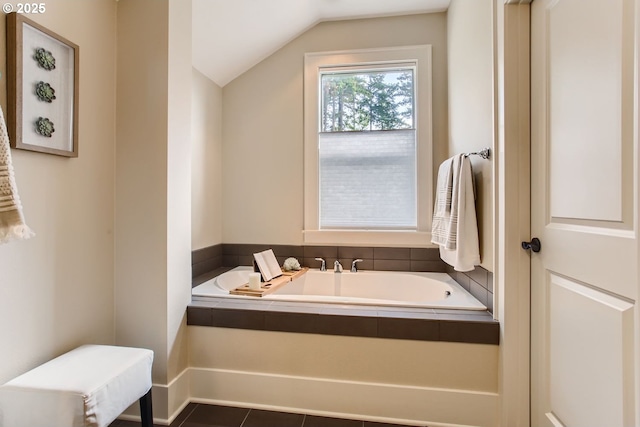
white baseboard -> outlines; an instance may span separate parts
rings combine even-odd
[[[190,373],[189,375],[190,368],[185,368],[167,387],[167,409],[166,413],[168,414],[166,425],[170,425],[190,402],[191,391],[190,390]]]
[[[215,369],[189,368],[190,401],[197,402],[282,411],[410,425],[428,425],[432,427],[493,427],[497,424],[498,404],[498,394],[471,390],[440,389],[424,387],[350,381]]]
[[[154,419],[154,424],[161,425],[170,425],[190,402],[189,367],[183,371],[167,385],[157,384],[152,384],[152,400]],[[140,421],[139,408],[137,402],[117,418],[132,421]]]
[[[420,426],[426,424],[432,427],[493,427],[497,424],[498,404],[498,394],[471,390],[444,389],[404,385],[362,382],[217,369],[187,368],[168,385],[153,384],[153,398],[154,424],[169,426],[190,402],[234,406],[333,417],[359,419],[377,422]],[[119,417],[125,420],[140,421],[138,409],[136,404]]]

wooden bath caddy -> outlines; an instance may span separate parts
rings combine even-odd
[[[250,289],[248,283],[247,283],[228,292],[234,295],[241,295],[258,297],[262,297],[275,291],[279,288],[299,277],[308,271],[308,267],[304,267],[300,270],[296,271],[283,271],[282,275],[266,282],[262,282],[259,290]]]

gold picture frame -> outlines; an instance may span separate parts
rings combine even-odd
[[[78,157],[78,108],[79,86],[79,47],[75,44],[20,14],[14,12],[7,15],[6,19],[7,35],[7,94],[8,98],[7,125],[11,147],[20,149],[70,157]]]

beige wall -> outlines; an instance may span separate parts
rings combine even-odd
[[[433,45],[433,124],[434,160],[438,165],[447,155],[447,101],[446,14],[439,13],[387,18],[329,22],[317,25],[227,85],[223,89],[223,153],[222,240],[226,243],[302,244],[303,212],[303,54],[309,52],[425,44]]]
[[[138,0],[118,3],[117,72],[118,77],[117,98],[115,292],[116,314],[116,344],[149,347],[155,351],[153,372],[154,388],[154,416],[167,419],[185,399],[176,398],[169,385],[174,378],[187,367],[186,348],[186,307],[190,300],[191,278],[191,229],[190,225],[191,207],[190,143],[191,109],[191,2],[182,0]]]
[[[46,4],[46,13],[29,17],[80,45],[79,158],[71,159],[12,149],[17,181],[27,221],[37,234],[32,240],[0,245],[0,340],[3,357],[0,366],[0,383],[82,343],[112,343],[152,348],[155,352],[154,375],[154,409],[157,417],[166,419],[188,397],[170,390],[169,383],[187,367],[185,307],[190,300],[191,204],[191,25],[190,2],[182,0],[138,0],[134,2],[56,0]],[[4,55],[0,61],[0,91],[2,108],[6,110],[6,70]],[[5,19],[1,19],[0,37],[4,40]]]
[[[191,25],[192,21],[191,0],[168,0],[169,10],[168,34],[169,38],[168,69],[167,142],[167,207],[167,306],[167,350],[168,354],[167,377],[167,385],[187,367],[186,326],[186,307],[191,301],[191,92],[192,86]],[[170,403],[169,408],[170,412],[177,407]],[[180,405],[185,401],[178,399]]]
[[[494,147],[494,118],[493,113],[494,97],[492,0],[452,0],[447,13],[447,19],[449,102],[449,156],[463,152],[477,151],[485,147]],[[472,163],[476,179],[478,224],[479,230],[481,258],[481,266],[490,271],[494,271],[493,259],[494,241],[493,160],[485,160],[473,155]]]
[[[193,69],[192,108],[192,206],[191,219],[192,229],[191,244],[193,250],[199,249],[222,243],[222,127],[222,89],[197,70]]]
[[[166,382],[167,346],[166,332],[167,280],[167,143],[168,7],[164,1],[161,6],[152,7],[153,0],[118,3],[118,43],[117,47],[118,81],[117,89],[116,212],[115,281],[116,305],[116,332],[118,344],[144,346],[155,350],[154,381]],[[145,301],[144,306],[140,307],[140,301]]]
[[[47,360],[83,343],[114,343],[113,258],[115,113],[116,3],[112,0],[79,1],[75,0],[54,0],[46,3],[46,13],[28,17],[80,46],[79,133],[79,158],[72,159],[20,150],[11,150],[18,188],[27,222],[37,234],[30,240],[0,245],[0,376],[1,383]],[[6,66],[4,53],[0,58],[0,103],[6,113]],[[5,17],[0,16],[0,45],[5,44]]]

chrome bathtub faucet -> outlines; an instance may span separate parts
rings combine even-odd
[[[326,263],[324,259],[322,258],[315,258],[316,261],[321,261],[321,264],[320,271],[326,271]]]
[[[343,268],[338,259],[334,263],[334,273],[341,273],[343,270]]]
[[[352,262],[351,271],[352,273],[356,273],[358,271],[357,268],[356,263],[364,261],[361,259],[356,259]]]

